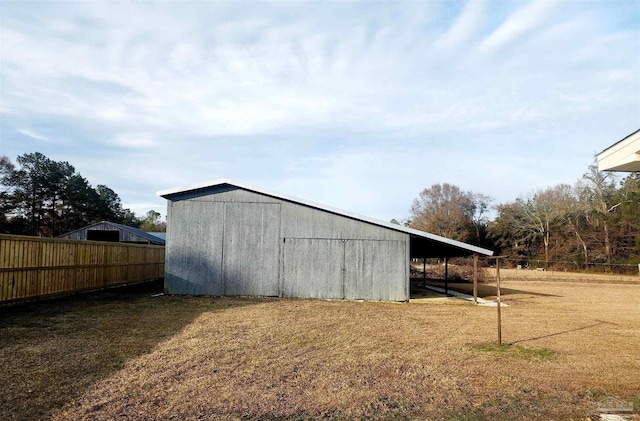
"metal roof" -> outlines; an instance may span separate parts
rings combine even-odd
[[[166,241],[166,232],[149,232],[147,233],[153,236],[157,237],[162,240],[165,241]]]
[[[227,185],[306,206],[361,221],[393,230],[406,233],[415,238],[424,239],[443,244],[451,248],[458,249],[466,252],[466,254],[476,253],[489,256],[493,255],[493,251],[426,232],[391,223],[335,208],[315,202],[253,186],[244,183],[231,181],[230,179],[219,179],[211,181],[181,187],[158,191],[157,196],[170,200],[174,196],[183,193],[207,189],[223,185]]]

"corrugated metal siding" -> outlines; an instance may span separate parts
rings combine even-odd
[[[169,239],[166,247],[165,292],[176,294],[207,295],[223,295],[222,270],[223,220],[225,215],[223,203],[183,202],[169,203],[169,221],[167,235]]]
[[[223,255],[224,273],[224,295],[244,295],[279,296],[279,252],[280,204],[246,203],[226,203],[225,207]]]
[[[205,193],[189,192],[173,198],[169,204],[166,282],[168,292],[201,295],[280,295],[299,298],[352,299],[404,301],[408,299],[409,271],[408,267],[409,235],[318,209],[227,186]]]
[[[382,241],[360,240],[350,240],[345,243],[345,299],[361,299],[379,301],[404,301],[409,298],[406,293],[405,275],[407,264],[407,250],[406,241]]]
[[[402,240],[406,239],[406,234],[341,216],[285,201],[283,205],[283,220],[288,222],[282,226],[282,236],[286,238],[317,238],[350,239],[395,240]]]
[[[176,201],[186,200],[204,202],[232,202],[255,203],[271,203],[278,204],[282,202],[281,200],[260,194],[244,190],[231,186],[217,186],[206,190],[207,192],[191,191],[172,196],[171,200]]]
[[[148,243],[149,241],[148,239],[127,231],[119,229],[119,233],[120,237],[120,242],[132,242],[134,243],[139,242],[144,243]]]
[[[195,192],[187,192],[171,199],[175,202],[186,200],[190,202],[212,202],[265,203],[282,204],[282,218],[283,222],[280,234],[281,238],[326,238],[343,239],[347,238],[385,240],[402,240],[406,239],[406,234],[327,212],[295,203],[284,201],[260,194],[226,186],[220,186],[208,191],[204,194]]]
[[[344,299],[343,271],[344,265],[344,244],[343,240],[318,239],[284,239],[284,265],[282,291],[282,295],[286,297],[325,299]]]
[[[344,240],[321,239],[284,239],[283,285],[282,294],[287,297],[326,299],[357,299],[379,301],[404,301],[408,299],[405,280],[407,259],[406,242],[402,241]]]

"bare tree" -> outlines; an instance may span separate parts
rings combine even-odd
[[[585,238],[587,231],[585,224],[586,216],[588,212],[588,206],[579,200],[579,189],[566,184],[557,185],[558,191],[559,206],[562,211],[561,217],[563,224],[575,237],[577,244],[581,251],[585,264],[589,264],[589,249]]]
[[[614,175],[597,171],[597,167],[594,163],[575,185],[561,184],[542,190],[523,198],[496,206],[499,215],[489,225],[489,234],[505,252],[522,257],[544,254],[545,261],[558,260],[580,262],[585,264],[606,263],[610,269],[613,263],[637,265],[640,249],[640,174],[632,173],[618,185]]]
[[[474,193],[472,196],[473,207],[472,222],[475,229],[476,236],[476,240],[479,244],[483,242],[486,237],[486,230],[488,222],[488,212],[491,208],[491,204],[494,199],[490,196],[478,193]]]
[[[470,241],[481,242],[482,236],[485,230],[483,224],[486,225],[486,214],[490,206],[491,198],[485,195],[473,193],[469,191],[463,191],[455,185],[445,184],[435,184],[421,192],[418,198],[414,200],[411,210],[411,227],[460,241]]]
[[[603,250],[605,259],[608,264],[612,263],[615,252],[615,242],[612,238],[612,220],[615,217],[614,212],[624,202],[617,193],[615,176],[610,173],[599,171],[596,163],[592,163],[589,167],[587,172],[583,175],[582,180],[578,183],[581,199],[587,207],[586,219],[591,226],[592,230],[592,240],[600,244]]]
[[[507,233],[515,238],[515,243],[520,242],[530,244],[540,241],[543,248],[545,261],[549,262],[549,251],[552,232],[559,226],[564,214],[562,203],[563,191],[570,186],[560,185],[539,191],[527,198],[519,198],[514,202],[497,206],[499,224],[494,224],[494,231],[498,225],[502,231],[501,235]]]

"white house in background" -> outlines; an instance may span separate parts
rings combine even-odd
[[[633,172],[640,171],[640,130],[638,130],[623,139],[603,151],[597,155],[598,167],[599,171],[614,171]]]

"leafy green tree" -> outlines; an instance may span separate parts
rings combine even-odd
[[[142,222],[142,220],[136,216],[134,212],[127,208],[124,208],[117,222],[121,223],[121,224],[133,227],[139,228]]]
[[[161,221],[161,214],[154,210],[150,210],[147,214],[142,223],[140,227],[143,231],[150,232],[162,232],[166,231],[166,224]]]
[[[0,230],[7,233],[48,236],[55,236],[101,220],[108,220],[138,227],[141,222],[130,209],[123,209],[118,195],[111,189],[101,184],[95,189],[67,162],[56,162],[37,152],[23,155],[17,157],[18,167],[14,166],[7,157],[0,157],[0,208],[2,212],[0,219]]]
[[[96,203],[96,211],[98,219],[104,220],[120,222],[124,216],[124,211],[121,204],[121,200],[115,191],[104,185],[98,185],[95,189],[98,195],[98,200]]]
[[[74,174],[68,181],[64,192],[62,205],[60,209],[63,228],[61,229],[61,233],[68,232],[91,223],[96,222],[102,219],[100,198],[97,191],[93,189],[87,180],[79,174]]]
[[[12,189],[10,185],[11,176],[15,170],[15,167],[7,156],[0,156],[0,232],[7,232],[11,231],[10,226],[10,216],[13,209]]]
[[[26,154],[18,157],[17,161],[21,168],[13,171],[8,180],[13,189],[12,198],[17,216],[24,218],[27,222],[28,235],[53,235],[56,221],[55,217],[57,200],[64,181],[64,177],[70,175],[69,171],[73,172],[73,168],[67,163],[57,163],[38,152],[31,154]]]

